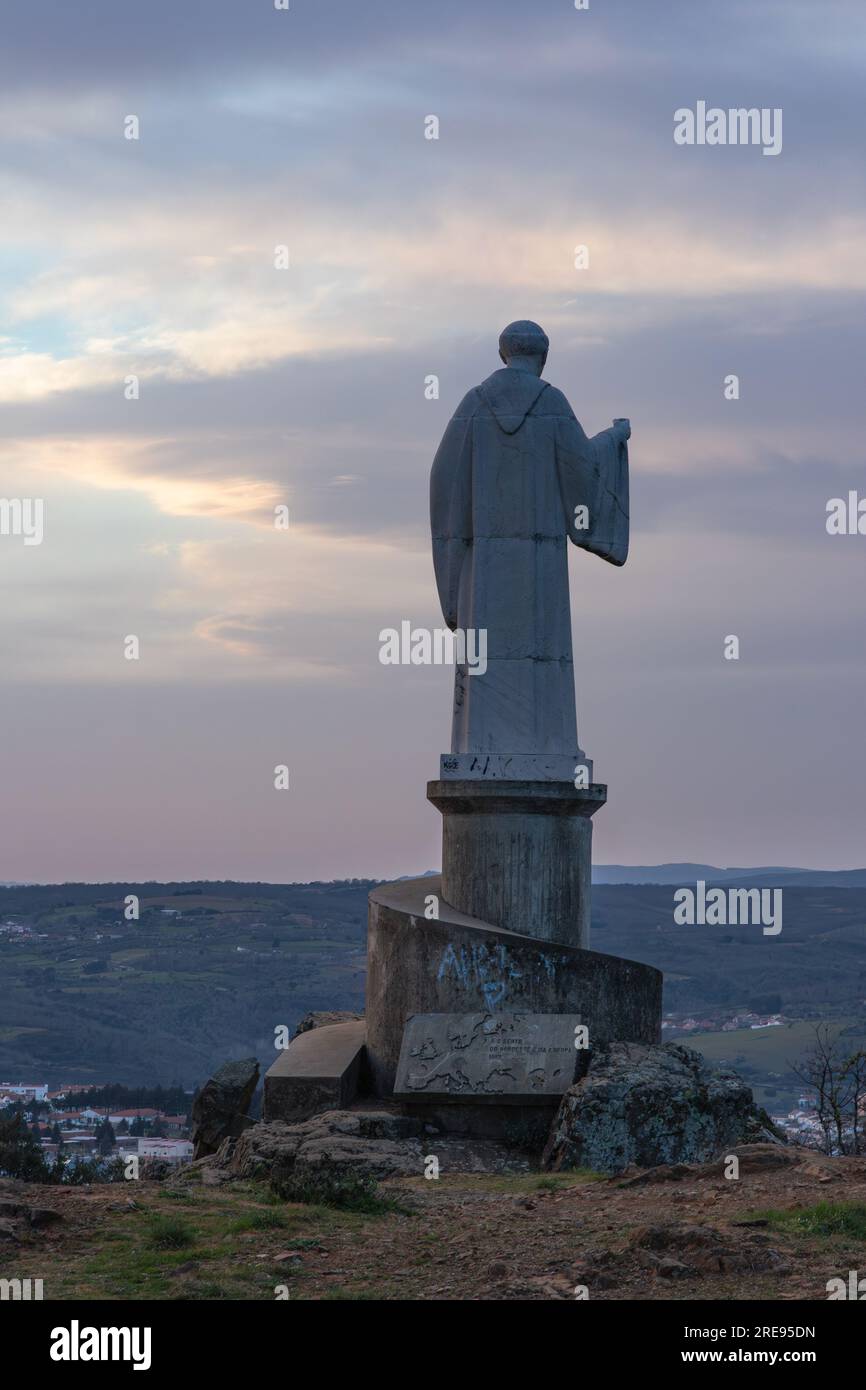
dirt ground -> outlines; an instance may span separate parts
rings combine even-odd
[[[541,1300],[589,1297],[593,1300],[826,1300],[828,1280],[866,1271],[866,1161],[789,1154],[783,1159],[767,1145],[741,1149],[739,1178],[724,1178],[721,1164],[600,1179],[591,1174],[443,1174],[437,1179],[394,1179],[380,1185],[381,1209],[361,1213],[286,1203],[255,1182],[142,1182],[77,1189],[0,1182],[0,1278],[42,1278],[45,1299],[275,1299]]]

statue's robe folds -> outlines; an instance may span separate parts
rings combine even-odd
[[[609,429],[588,439],[562,392],[527,371],[504,367],[468,393],[448,425],[435,458],[431,476],[431,522],[435,574],[444,618],[450,630],[487,630],[487,669],[470,675],[465,664],[456,666],[451,753],[581,756],[577,736],[566,539],[618,566],[626,561],[629,534],[627,446]]]

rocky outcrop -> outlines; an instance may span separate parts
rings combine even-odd
[[[146,1157],[141,1161],[139,1169],[139,1177],[142,1181],[163,1182],[174,1176],[175,1170],[174,1166],[166,1160],[155,1157]]]
[[[62,1214],[52,1209],[33,1205],[25,1201],[0,1196],[0,1218],[25,1221],[31,1228],[42,1228],[63,1221]]]
[[[291,1124],[278,1121],[259,1124],[243,1133],[234,1145],[225,1145],[220,1156],[230,1176],[276,1179],[313,1172],[324,1168],[348,1170],[357,1175],[376,1179],[423,1174],[425,1149],[422,1143],[423,1126],[422,1121],[384,1111],[359,1112],[329,1111],[299,1123]]]
[[[446,1173],[509,1173],[529,1171],[535,1165],[528,1155],[500,1142],[443,1135],[427,1122],[391,1110],[330,1110],[300,1122],[261,1122],[243,1132],[237,1140],[226,1139],[217,1153],[181,1171],[180,1180],[200,1178],[209,1185],[233,1179],[261,1179],[279,1185],[286,1181],[345,1176],[374,1182],[392,1177],[421,1177],[432,1154]]]
[[[235,1139],[253,1122],[247,1113],[259,1079],[259,1066],[255,1057],[227,1062],[209,1079],[195,1097],[192,1108],[192,1139],[194,1147],[194,1160],[215,1153],[225,1139]]]
[[[614,1043],[593,1052],[587,1074],[566,1092],[554,1121],[543,1159],[549,1169],[589,1168],[612,1176],[629,1168],[709,1162],[734,1145],[780,1138],[765,1113],[755,1106],[751,1090],[737,1073],[709,1068],[698,1053],[676,1044]]]
[[[726,1274],[786,1273],[791,1266],[782,1254],[771,1247],[765,1234],[751,1231],[725,1232],[711,1226],[677,1222],[646,1227],[634,1233],[631,1240],[642,1266],[662,1278],[680,1278],[695,1274]]]
[[[838,1175],[833,1166],[838,1161],[786,1141],[774,1129],[768,1141],[725,1146],[725,1155],[707,1163],[682,1163],[661,1165],[623,1176],[619,1184],[622,1189],[679,1182],[723,1179],[728,1171],[728,1158],[735,1155],[740,1175],[751,1174],[762,1176],[782,1170],[797,1169],[820,1182],[835,1181]],[[866,1162],[861,1167],[866,1177]],[[852,1165],[848,1160],[848,1172],[852,1171]]]
[[[62,1214],[52,1209],[33,1205],[19,1197],[3,1195],[0,1198],[0,1241],[9,1241],[18,1245],[29,1230],[42,1230],[64,1220]],[[14,1190],[11,1184],[4,1185],[4,1192]]]

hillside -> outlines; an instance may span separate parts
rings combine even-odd
[[[366,899],[370,884],[279,885],[212,884],[76,885],[6,889],[0,895],[0,921],[27,924],[34,936],[0,932],[0,1075],[35,1076],[55,1084],[91,1081],[152,1082],[158,1077],[193,1087],[228,1055],[273,1054],[275,1028],[284,1024],[291,1030],[308,1009],[357,1008],[363,1002]],[[123,897],[130,892],[140,895],[140,921],[124,921]]]
[[[23,886],[0,889],[0,924],[15,924],[0,934],[0,1075],[60,1083],[96,1081],[197,1085],[226,1056],[255,1054],[265,1063],[272,1053],[275,1026],[291,1028],[308,1010],[363,1008],[367,880],[338,883],[281,885],[219,883]],[[653,964],[665,973],[665,1008],[681,1014],[757,1009],[780,1010],[791,1020],[836,1019],[858,1031],[866,1018],[866,889],[785,888],[783,930],[778,937],[763,936],[760,927],[687,927],[673,924],[671,885],[599,885],[593,894],[593,948]],[[721,1035],[722,1054],[732,1060],[743,1055],[749,1079],[770,1084],[780,1046],[788,1058],[799,1053],[809,1029],[770,1045],[774,1066],[761,1064],[767,1034]],[[141,896],[140,921],[125,921],[122,898],[130,892]]]

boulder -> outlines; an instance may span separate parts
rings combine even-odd
[[[669,1165],[710,1162],[735,1145],[779,1139],[768,1116],[754,1104],[751,1090],[735,1072],[709,1068],[697,1052],[676,1044],[613,1043],[593,1052],[586,1075],[565,1093],[551,1129],[543,1160],[549,1169],[587,1168],[610,1175],[619,1174],[632,1165],[642,1168]]]
[[[253,1122],[247,1113],[259,1079],[259,1066],[255,1057],[224,1063],[195,1096],[192,1108],[192,1139],[194,1147],[193,1158],[198,1159],[214,1153],[226,1138],[236,1138]]]
[[[63,1221],[62,1214],[52,1209],[33,1206],[23,1201],[0,1197],[0,1220],[25,1220],[31,1227],[40,1228]]]

